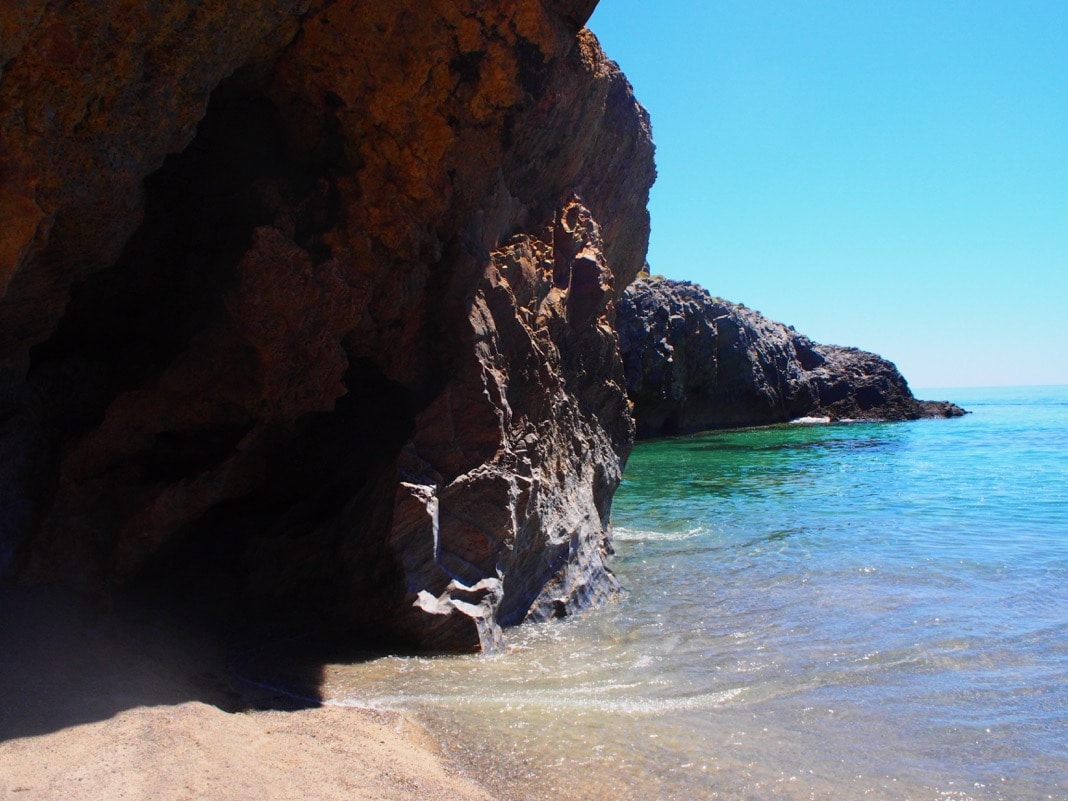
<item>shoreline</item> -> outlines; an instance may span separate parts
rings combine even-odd
[[[446,797],[453,801],[488,801],[495,797],[443,754],[422,722],[404,713],[309,703],[306,708],[257,708],[266,702],[279,707],[278,699],[242,686],[230,675],[221,647],[206,634],[150,609],[101,610],[94,602],[49,590],[0,587],[0,730],[0,797],[24,800],[112,798],[287,801],[291,799],[419,801]]]

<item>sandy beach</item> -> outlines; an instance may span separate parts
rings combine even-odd
[[[257,708],[271,699],[255,698],[255,690],[234,683],[218,646],[203,633],[147,610],[106,611],[95,602],[38,591],[3,589],[0,600],[0,798],[24,801],[39,799],[195,799],[279,801],[286,799],[364,799],[484,801],[492,797],[442,761],[419,722],[397,713],[323,706],[287,711]]]

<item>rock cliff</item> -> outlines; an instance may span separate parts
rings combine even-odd
[[[662,436],[708,429],[777,423],[805,416],[825,416],[835,419],[909,420],[924,417],[952,417],[965,413],[952,403],[917,401],[894,365],[880,356],[852,348],[816,344],[801,334],[750,309],[715,298],[694,283],[643,278],[627,288],[619,308],[618,322],[628,390],[633,401],[639,436]]]
[[[139,0],[70,4],[23,0],[0,10],[0,575],[27,581],[56,581],[109,595],[138,580],[189,582],[187,593],[224,591],[262,616],[329,623],[361,635],[378,634],[425,649],[493,648],[503,625],[564,614],[609,596],[617,587],[603,560],[610,504],[633,433],[614,321],[617,297],[642,267],[648,236],[647,195],[655,174],[648,120],[624,78],[583,25],[596,4],[590,0],[514,0],[509,3],[291,0],[177,0],[162,7]]]

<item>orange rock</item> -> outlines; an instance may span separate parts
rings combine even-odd
[[[263,613],[301,625],[320,620],[433,648],[469,649],[497,644],[500,626],[562,614],[610,596],[616,586],[603,558],[611,496],[633,434],[612,318],[615,300],[642,266],[648,236],[647,193],[654,176],[648,118],[583,24],[593,2],[352,2],[179,0],[160,13],[138,0],[106,0],[72,7],[32,5],[33,14],[0,16],[6,62],[0,83],[4,231],[0,254],[0,417],[9,421],[0,448],[17,456],[0,469],[0,498],[19,511],[0,533],[0,569],[85,586],[122,586],[149,571],[259,604]]]

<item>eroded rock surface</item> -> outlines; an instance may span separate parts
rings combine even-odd
[[[805,416],[825,416],[834,419],[906,420],[927,417],[953,417],[965,412],[949,402],[917,401],[896,366],[880,356],[853,348],[817,344],[794,330],[745,307],[716,298],[694,283],[644,278],[628,287],[620,304],[618,319],[628,390],[632,398],[639,436],[662,436],[708,429],[779,423]]]
[[[624,77],[583,27],[593,2],[352,2],[179,0],[160,10],[139,0],[112,0],[72,6],[26,0],[0,11],[0,575],[112,592],[142,577],[188,577],[192,593],[224,586],[265,614],[331,623],[436,650],[491,647],[502,625],[563,614],[611,595],[617,585],[603,562],[610,502],[633,434],[614,323],[616,299],[643,264],[648,235],[647,195],[654,175],[649,124]]]

